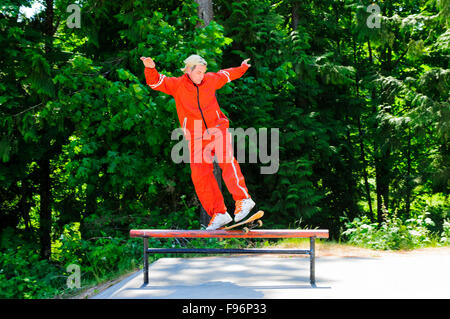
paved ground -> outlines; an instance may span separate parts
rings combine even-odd
[[[161,258],[149,266],[150,283],[144,286],[142,272],[138,272],[100,293],[92,298],[131,298],[146,299],[150,298],[209,299],[255,299],[264,298],[277,299],[338,298],[419,298],[424,299],[431,298],[446,299],[450,298],[450,248],[434,249],[413,253],[395,254],[384,254],[378,257],[351,257],[321,256],[316,258],[316,287],[312,287],[309,282],[309,257],[297,257],[265,255],[186,258]]]

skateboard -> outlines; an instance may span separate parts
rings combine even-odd
[[[264,224],[261,220],[264,214],[264,211],[260,210],[245,220],[229,226],[223,228],[224,230],[228,230],[244,225],[248,225],[242,228],[245,233],[248,233],[250,229],[257,228],[255,227],[260,227]]]

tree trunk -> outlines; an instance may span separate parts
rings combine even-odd
[[[96,185],[88,185],[87,189],[87,193],[84,212],[81,214],[80,223],[80,228],[81,238],[88,239],[97,235],[98,237],[98,230],[89,225],[86,221],[87,218],[97,211],[97,190]],[[95,189],[92,192],[91,188]]]
[[[43,33],[48,37],[45,38],[44,45],[44,49],[46,53],[47,54],[51,52],[53,48],[52,47],[53,43],[52,42],[52,38],[56,30],[56,29],[53,24],[54,24],[54,12],[53,5],[54,1],[52,0],[45,0],[46,6],[46,15],[45,17]]]
[[[202,28],[208,26],[209,24],[213,19],[214,14],[213,13],[213,5],[212,0],[195,0],[195,2],[199,5],[198,10],[198,16],[203,22],[203,24],[197,24],[196,28]]]
[[[366,195],[368,202],[370,214],[370,218],[373,223],[374,219],[374,215],[371,200],[370,188],[368,180],[368,176],[366,168],[367,168],[367,163],[365,158],[365,154],[363,138],[363,132],[362,132],[360,116],[358,116],[357,119],[358,124],[359,140],[361,156],[363,164],[363,175],[365,187]]]
[[[218,184],[220,190],[222,191],[222,185],[221,181],[222,181],[221,175],[221,170],[216,158],[215,156],[214,158],[214,163],[213,161],[214,168],[213,170],[215,178]],[[206,226],[209,224],[211,217],[208,215],[203,207],[201,207],[200,220],[200,224]]]
[[[26,232],[30,233],[32,231],[31,226],[30,214],[29,214],[31,206],[30,202],[31,204],[32,193],[29,187],[27,177],[24,177],[21,182],[20,193],[21,194],[19,204],[19,209],[23,219],[24,219],[24,223]]]
[[[203,24],[197,24],[196,28],[202,28],[208,26],[211,21],[212,21],[214,16],[212,0],[194,0],[199,5],[198,10],[198,16],[203,22]],[[219,186],[220,190],[222,190],[221,179],[221,171],[218,164],[215,159],[213,163],[214,167],[214,175]],[[206,226],[209,224],[211,217],[208,215],[203,207],[201,207],[200,218],[200,224]]]
[[[370,186],[368,181],[367,166],[367,162],[365,157],[364,142],[363,134],[361,126],[361,119],[359,115],[357,117],[358,131],[361,157],[363,164],[363,175],[365,188],[366,196],[368,203],[370,215],[370,218],[373,223],[374,220],[374,215],[371,201]],[[353,38],[354,60],[354,65],[357,66],[357,56],[356,43]],[[359,77],[356,71],[356,77],[355,81],[356,87],[356,95],[359,99]]]
[[[50,191],[51,186],[50,175],[50,159],[44,155],[42,159],[40,159],[38,163],[40,168],[40,186],[39,190],[40,196],[40,211],[39,215],[40,219],[39,233],[40,241],[40,252],[41,258],[46,259],[50,259],[51,255],[51,213],[50,200],[51,196]]]
[[[389,137],[383,134],[378,141],[378,146],[380,149],[378,161],[378,165],[376,166],[377,174],[377,188],[380,193],[378,195],[381,202],[378,203],[378,207],[383,210],[382,214],[378,213],[378,221],[381,222],[382,221],[383,213],[387,216],[389,212],[389,188],[391,177],[391,166],[390,162],[391,148]],[[385,57],[381,66],[381,70],[390,72],[391,70],[392,50],[388,45],[387,49],[382,51]],[[386,151],[384,152],[383,148],[387,143]],[[375,138],[375,143],[377,140]],[[378,182],[380,184],[378,187]]]
[[[51,191],[50,168],[50,152],[45,152],[38,161],[40,171],[39,180],[40,207],[39,218],[40,216],[39,225],[40,253],[41,258],[46,259],[50,259],[51,255],[51,228],[52,224],[51,217]],[[43,23],[44,27],[43,32],[46,35],[44,45],[44,49],[47,54],[52,51],[52,41],[49,39],[54,35],[53,18],[54,20],[53,0],[46,0],[46,11],[45,19]],[[44,131],[42,147],[48,151],[50,148],[50,144]]]
[[[388,214],[389,204],[389,192],[390,170],[389,164],[390,152],[389,148],[384,155],[380,152],[377,152],[376,162],[376,166],[377,202],[377,212],[378,222],[381,223],[384,219],[383,214]]]
[[[374,142],[374,150],[375,170],[377,201],[377,220],[380,224],[384,219],[383,215],[388,213],[389,203],[389,175],[390,171],[389,167],[387,167],[390,154],[390,150],[386,150],[386,154],[383,154],[382,147],[383,143],[386,143],[386,138],[382,137],[378,138],[375,135]],[[376,95],[375,88],[372,88],[371,96],[371,100],[373,104],[373,113],[376,114],[377,112],[376,101]],[[368,41],[369,59],[373,66],[373,57],[371,45],[369,39]],[[376,131],[379,123],[375,123],[374,131]]]
[[[293,4],[292,9],[292,29],[295,30],[298,28],[299,18],[298,14],[299,4],[296,0]]]
[[[410,129],[408,129],[408,138],[407,155],[406,153],[407,161],[407,165],[406,186],[406,197],[405,201],[406,201],[405,207],[405,211],[406,217],[409,217],[410,213],[410,200],[412,187],[411,178],[411,138]]]

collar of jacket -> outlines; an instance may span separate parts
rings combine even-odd
[[[198,83],[198,85],[193,82],[187,73],[186,72],[183,76],[188,82],[189,83],[193,85],[194,87],[196,86],[200,86],[204,84],[205,83],[205,79],[204,77],[199,85]]]

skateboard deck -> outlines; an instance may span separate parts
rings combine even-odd
[[[229,230],[240,226],[247,225],[246,227],[243,227],[243,229],[246,233],[251,229],[257,227],[261,227],[263,223],[260,219],[264,216],[264,211],[260,210],[245,220],[232,225],[222,228],[225,230]]]

